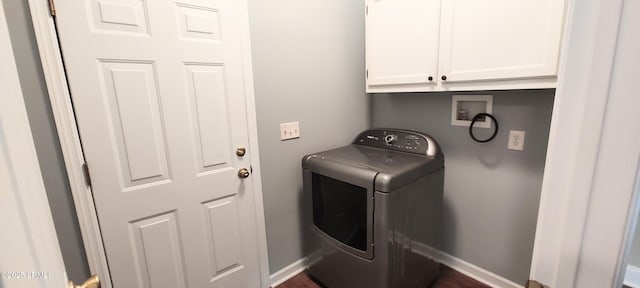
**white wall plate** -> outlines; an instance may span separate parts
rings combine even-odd
[[[464,126],[468,127],[471,123],[472,118],[479,113],[485,113],[492,114],[493,95],[452,95],[451,121],[451,125],[458,126]],[[483,128],[491,128],[491,119],[485,117],[484,121],[477,121],[474,125],[474,127]]]

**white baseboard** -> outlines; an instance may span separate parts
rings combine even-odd
[[[524,286],[516,283],[503,277],[472,264],[449,254],[440,251],[436,252],[441,263],[461,273],[482,283],[495,288],[524,288]],[[270,276],[271,283],[271,287],[275,287],[283,283],[294,276],[308,268],[310,264],[319,259],[319,254],[314,254],[300,259],[280,270]],[[425,245],[421,247],[418,242],[413,244],[416,249],[416,252],[425,251],[425,255],[429,255],[430,248]],[[635,267],[638,278],[635,279],[640,280],[640,268]],[[633,286],[628,284],[625,276],[625,285],[640,288],[640,285]],[[640,283],[639,281],[633,283]]]
[[[440,261],[445,265],[455,270],[489,286],[497,288],[524,288],[524,286],[516,283],[503,277],[479,267],[465,261],[456,257],[440,251],[439,255]]]
[[[319,259],[319,254],[314,253],[306,257],[304,257],[298,260],[278,271],[274,273],[270,276],[271,287],[275,287],[283,283],[289,279],[302,272],[308,268],[311,264]]]
[[[640,268],[632,265],[627,265],[627,266],[624,278],[624,285],[629,286],[633,288],[640,288]]]
[[[307,256],[296,261],[280,270],[276,272],[270,276],[271,287],[275,287],[303,271],[308,267],[307,262]]]
[[[461,259],[441,251],[436,250],[425,244],[418,242],[413,242],[412,245],[415,252],[431,258],[431,255],[439,260],[443,264],[465,275],[491,287],[498,288],[524,288],[524,286],[516,283],[503,277],[472,264]]]

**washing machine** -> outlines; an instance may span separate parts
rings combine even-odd
[[[394,129],[372,129],[360,133],[350,145],[306,156],[302,158],[304,192],[308,201],[313,241],[318,248],[309,258],[312,262],[308,271],[312,278],[330,288],[385,287],[427,287],[437,278],[440,264],[435,256],[440,247],[441,229],[441,214],[444,174],[444,157],[437,142],[430,136],[419,132]]]

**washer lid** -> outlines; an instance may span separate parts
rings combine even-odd
[[[374,190],[381,192],[391,192],[418,179],[427,175],[434,171],[444,167],[444,160],[440,152],[435,156],[427,156],[367,146],[353,144],[351,145],[342,147],[310,155],[303,157],[303,168],[313,171],[318,169],[323,170],[327,168],[334,169],[342,165],[349,169],[360,169],[378,171],[374,178]]]

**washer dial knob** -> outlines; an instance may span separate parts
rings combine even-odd
[[[385,136],[384,135],[384,140],[386,144],[392,144],[392,142],[396,141],[398,138],[398,136],[394,134],[389,134]]]

